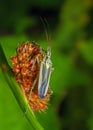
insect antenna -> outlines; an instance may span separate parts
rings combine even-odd
[[[41,16],[40,19],[43,25],[45,33],[48,46],[50,46],[49,42],[51,39],[50,32],[49,34],[50,31],[48,22],[45,17],[44,20]]]

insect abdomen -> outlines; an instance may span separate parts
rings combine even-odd
[[[38,91],[38,95],[42,98],[44,98],[46,95],[48,90],[50,78],[51,71],[51,67],[50,63],[49,63],[46,61],[41,63],[40,71],[39,80]]]

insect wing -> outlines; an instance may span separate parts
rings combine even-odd
[[[50,78],[51,72],[52,64],[50,60],[51,59],[46,59],[48,60],[44,60],[41,64],[39,77],[38,90],[38,95],[42,98],[44,98],[47,92],[49,85]]]

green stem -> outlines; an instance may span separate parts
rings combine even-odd
[[[9,66],[3,50],[1,44],[0,45],[0,66],[2,70],[4,77],[13,93],[19,105],[23,112],[23,114],[24,112],[27,119],[31,125],[35,130],[44,130],[44,128],[40,125],[35,116],[33,112],[30,107],[26,98],[22,92],[19,86],[13,77],[12,73],[10,69],[10,66]]]

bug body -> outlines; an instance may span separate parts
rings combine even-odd
[[[49,47],[48,46],[47,51],[44,57],[42,62],[41,63],[39,73],[38,89],[38,94],[40,98],[44,98],[46,96],[49,86],[50,77],[52,70],[52,63],[50,57],[51,59],[51,48]]]

